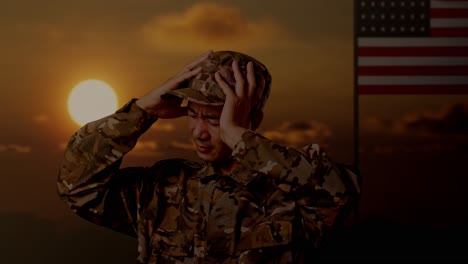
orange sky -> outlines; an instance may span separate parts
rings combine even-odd
[[[353,161],[353,62],[352,1],[308,1],[193,1],[145,0],[132,2],[119,0],[83,1],[18,0],[3,2],[0,11],[0,94],[2,129],[0,133],[0,176],[3,182],[0,186],[0,212],[13,219],[12,213],[25,213],[20,217],[55,221],[62,218],[62,225],[82,223],[68,211],[55,194],[55,181],[64,145],[77,127],[66,111],[66,100],[73,86],[85,79],[100,79],[111,85],[117,93],[120,105],[158,85],[180,69],[187,61],[208,49],[230,49],[247,53],[259,59],[269,68],[273,78],[272,92],[266,107],[266,116],[260,130],[273,139],[292,145],[300,145],[315,141],[324,145],[337,160],[348,162]],[[386,187],[397,188],[413,175],[410,186],[420,186],[417,166],[409,169],[412,174],[391,175],[389,171],[379,174],[380,169],[400,163],[393,158],[401,155],[427,157],[406,165],[433,162],[441,155],[450,166],[450,159],[460,161],[467,157],[466,126],[456,125],[447,133],[442,133],[433,127],[449,125],[446,114],[456,112],[455,104],[465,104],[464,114],[455,115],[455,125],[467,122],[467,95],[430,95],[422,96],[399,95],[395,96],[364,96],[360,98],[360,118],[363,167],[369,188],[364,208],[366,217],[382,216],[403,223],[404,217],[389,213],[389,208],[396,209],[403,199],[413,199],[411,188],[406,186],[397,202],[389,202]],[[144,136],[125,164],[132,165],[150,165],[156,159],[178,155],[192,157],[193,153],[187,150],[188,141],[184,120],[160,121]],[[438,180],[430,180],[421,188],[424,195],[445,188],[444,194],[451,193],[448,183],[437,189]],[[415,221],[421,219],[408,207],[425,200],[417,198],[408,202],[401,210]],[[456,169],[452,168],[452,174],[443,176],[454,182]],[[457,219],[467,219],[460,213]],[[423,167],[424,174],[432,171]]]

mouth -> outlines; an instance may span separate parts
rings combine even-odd
[[[214,147],[200,145],[196,144],[196,147],[197,151],[203,154],[206,154],[210,152],[213,148]]]

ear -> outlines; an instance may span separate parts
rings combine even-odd
[[[251,128],[252,130],[256,130],[260,125],[262,121],[264,116],[263,111],[264,110],[258,110],[251,113]]]

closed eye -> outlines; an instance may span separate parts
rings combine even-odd
[[[219,124],[219,120],[214,120],[210,119],[209,121],[210,125],[215,126],[219,126],[220,122]]]

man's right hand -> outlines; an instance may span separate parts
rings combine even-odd
[[[175,118],[187,115],[187,109],[180,106],[182,99],[174,96],[161,98],[161,96],[168,91],[177,89],[183,82],[189,80],[198,74],[201,70],[201,68],[197,66],[211,55],[212,51],[211,50],[202,54],[197,58],[185,66],[181,71],[158,87],[152,90],[137,100],[136,103],[139,107],[152,114],[156,115],[160,118]]]

